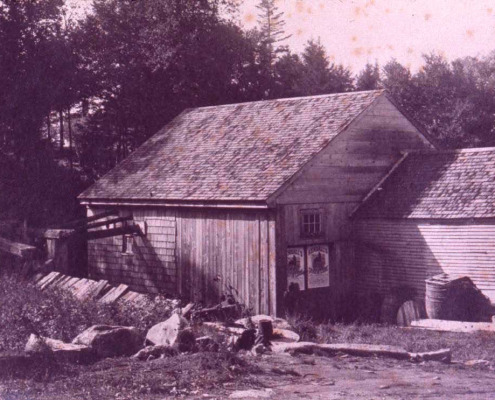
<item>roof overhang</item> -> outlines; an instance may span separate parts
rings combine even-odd
[[[146,199],[108,199],[86,198],[79,198],[80,204],[84,206],[102,206],[125,207],[158,207],[181,208],[191,208],[246,209],[267,209],[272,208],[264,201],[252,201],[230,200],[192,200],[156,199],[152,200]]]

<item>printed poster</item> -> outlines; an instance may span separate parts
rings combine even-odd
[[[308,254],[308,288],[311,289],[311,288],[328,287],[329,285],[329,245],[314,245],[307,248]]]
[[[305,253],[303,247],[289,247],[287,250],[287,266],[288,288],[291,283],[298,283],[300,291],[305,289]]]

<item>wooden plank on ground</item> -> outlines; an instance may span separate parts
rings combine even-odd
[[[122,296],[123,296],[128,289],[128,286],[124,284],[120,284],[118,287],[114,288],[111,290],[104,296],[98,301],[106,304],[115,302],[117,300]]]
[[[463,333],[471,333],[483,331],[491,332],[495,332],[495,323],[477,322],[451,321],[434,319],[423,319],[416,321],[412,321],[411,328],[417,328],[438,331],[450,332]]]
[[[47,279],[39,286],[41,290],[43,290],[47,287],[55,280],[60,277],[60,273],[54,271],[53,273],[49,274],[49,278]]]
[[[109,290],[111,286],[109,284],[107,280],[99,280],[93,290],[90,292],[89,297],[96,299],[101,296],[105,295],[108,290]]]
[[[49,279],[55,274],[57,273],[56,271],[52,271],[46,275],[35,284],[40,287]]]

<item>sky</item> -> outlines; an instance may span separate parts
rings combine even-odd
[[[294,52],[301,53],[307,40],[319,38],[326,49],[331,61],[342,64],[357,74],[367,62],[383,65],[393,58],[416,72],[422,64],[422,55],[434,51],[444,55],[449,61],[459,57],[472,56],[483,56],[495,49],[495,0],[276,0],[276,4],[284,14],[286,33],[292,36],[285,42]],[[239,22],[245,29],[256,26],[258,11],[256,7],[260,0],[239,0],[241,4],[239,12]],[[85,7],[91,0],[69,0],[69,2]]]
[[[303,0],[276,0],[279,10],[284,12],[285,26],[286,33],[293,35],[285,42],[294,52],[301,52],[309,39],[320,39],[332,61],[343,64],[355,72],[360,71],[367,62],[383,64],[393,58],[415,71],[422,65],[422,54],[436,52],[444,55],[449,60],[466,56],[483,56],[495,49],[495,0]],[[244,27],[250,28],[256,25],[258,0],[244,0],[241,6],[239,19]]]

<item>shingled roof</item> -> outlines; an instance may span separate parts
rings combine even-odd
[[[264,201],[345,128],[376,99],[382,95],[384,91],[370,91],[255,102],[189,109],[182,113],[122,162],[78,197],[84,200],[131,200]]]
[[[487,218],[495,217],[495,148],[478,148],[452,151],[446,151],[430,153],[412,153],[407,155],[390,175],[369,197],[356,211],[355,216],[359,218],[413,218],[424,219]]]

